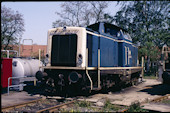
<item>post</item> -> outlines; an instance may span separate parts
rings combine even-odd
[[[163,60],[163,71],[165,71],[165,60]]]
[[[144,57],[142,57],[142,65],[141,63],[142,67],[142,74],[141,72],[142,75],[142,79],[144,76]]]
[[[7,58],[9,58],[9,50],[5,50],[7,51]]]
[[[165,65],[164,54],[167,52],[163,52],[167,50],[165,49],[166,45],[163,45],[162,50],[162,58],[163,56],[162,60],[163,66],[163,71],[165,71]]]
[[[39,49],[39,67],[40,67],[41,55],[41,49]]]
[[[100,49],[98,49],[98,88],[100,88]]]
[[[88,66],[88,47],[86,50],[86,69]]]
[[[139,60],[137,60],[137,66],[139,66]]]
[[[19,58],[20,56],[20,51],[21,47],[20,49],[20,43],[22,38],[19,38]],[[17,55],[17,57],[18,57],[18,56]]]
[[[10,77],[8,79],[8,96],[9,94],[9,89]]]
[[[34,86],[36,86],[36,79],[34,79]]]
[[[18,58],[18,51],[16,51],[17,55]]]

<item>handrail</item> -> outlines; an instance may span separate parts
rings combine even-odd
[[[88,73],[87,66],[88,68],[88,47],[86,50],[86,74],[90,81],[91,85],[91,91],[93,88],[93,83],[91,78],[89,74]]]
[[[17,54],[17,58],[18,56],[18,51],[14,50],[0,50],[3,52],[7,52],[7,58],[9,58],[9,52],[16,52]]]
[[[9,94],[9,88],[12,87],[25,86],[27,85],[25,84],[13,85],[10,86],[9,83],[10,85],[10,79],[16,79],[27,78],[25,77],[9,77],[8,80],[8,96]]]
[[[24,50],[24,41],[27,40],[31,40],[32,44],[31,45],[31,49],[29,50],[31,50],[30,54],[32,58],[33,50],[33,39],[23,39],[22,44],[23,42],[22,53]]]
[[[100,83],[100,49],[98,49],[98,88],[101,88]]]

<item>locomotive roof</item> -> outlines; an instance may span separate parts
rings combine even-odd
[[[95,23],[91,25],[87,26],[87,28],[90,28],[96,31],[98,31],[98,30],[100,23],[103,23],[107,26],[112,27],[110,28],[121,30],[127,32],[127,30],[113,24],[112,24],[105,22],[97,22],[99,23]]]

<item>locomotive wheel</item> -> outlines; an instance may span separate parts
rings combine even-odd
[[[83,75],[82,83],[81,86],[82,84],[82,89],[81,94],[84,96],[89,96],[91,92],[90,88],[88,86],[88,81],[89,81],[86,74]]]
[[[89,96],[90,92],[90,87],[89,89],[87,83],[88,85],[87,81],[88,83],[88,79],[86,75],[87,74],[83,74],[82,80],[81,78],[77,83],[72,83],[68,86],[67,91],[67,96],[70,97],[68,96],[73,97],[78,95]]]
[[[120,77],[117,77],[115,81],[115,83],[114,90],[119,91],[122,89],[122,85],[121,82]]]
[[[54,93],[55,89],[54,91],[54,79],[50,78],[48,78],[46,82],[45,91],[45,93],[50,94]]]
[[[107,88],[106,86],[102,88],[101,91],[102,93],[107,94],[109,92],[109,88]]]
[[[57,85],[55,80],[51,78],[48,78],[46,82],[45,91],[46,94],[49,95],[59,95],[63,97],[67,96],[66,95],[66,91],[64,86],[61,86]]]
[[[139,79],[135,78],[131,81],[132,86],[136,86],[135,85],[137,86],[139,83],[138,84],[138,80]]]
[[[67,89],[67,97],[73,97],[79,95],[81,90],[81,85],[79,84],[70,84]]]

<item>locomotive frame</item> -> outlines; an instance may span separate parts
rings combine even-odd
[[[88,28],[76,27],[62,27],[50,29],[48,33],[48,44],[47,48],[48,54],[48,59],[49,63],[45,66],[40,67],[45,71],[43,72],[37,72],[36,76],[38,80],[44,81],[47,86],[50,91],[48,92],[55,92],[59,91],[59,93],[67,93],[71,88],[71,92],[75,93],[76,90],[82,91],[83,90],[88,91],[106,89],[116,84],[120,88],[122,83],[131,83],[136,82],[140,75],[142,68],[137,66],[137,60],[133,64],[132,61],[128,59],[133,58],[128,56],[130,54],[131,56],[132,51],[129,51],[129,47],[124,46],[128,44],[132,45],[135,49],[135,47],[129,39],[123,39],[119,40],[117,37],[113,37],[108,35],[104,33],[104,28],[100,27],[106,23],[96,23],[100,25],[98,32]],[[59,46],[60,42],[59,44],[60,37],[58,39],[52,36],[67,35],[71,35],[77,34],[76,41],[77,46],[76,47],[76,55],[71,57],[75,62],[67,60],[70,62],[69,66],[65,65],[60,66],[61,62],[64,58],[61,58],[58,53],[53,50],[54,46],[59,51],[60,48],[54,43],[53,38]],[[118,54],[119,52],[117,47],[115,51],[115,55],[121,55],[116,58],[112,59],[113,62],[104,63],[104,56],[101,52],[101,50],[104,54],[108,54],[106,52],[104,53],[104,49],[102,49],[100,45],[103,37],[103,43],[105,39],[111,41],[115,41],[114,46],[125,47],[125,49],[121,52],[125,52],[125,55]],[[94,46],[95,49],[92,54],[92,50],[89,50],[89,45],[85,45],[87,40],[87,34],[89,34],[98,37],[97,42]],[[71,55],[69,50],[73,42],[69,38],[69,46],[65,48],[68,49],[69,53],[67,58]],[[118,57],[121,57],[123,59],[122,63],[118,63]],[[114,27],[118,28],[121,33],[123,29],[115,26]],[[91,56],[89,55],[89,51],[91,52]],[[54,87],[50,89],[49,87]],[[134,50],[133,53],[134,55]]]
[[[86,62],[86,66],[84,67],[70,67],[50,66],[40,67],[43,68],[45,70],[69,70],[74,71],[72,70],[77,71],[85,71],[87,75],[90,82],[90,89],[93,90],[99,90],[101,89],[100,80],[100,74],[119,74],[124,76],[134,74],[132,73],[136,73],[142,70],[142,67],[100,67],[100,60],[98,60],[98,67],[88,67],[88,62]],[[98,73],[98,86],[97,88],[93,86],[93,82],[90,76],[88,71],[97,71]],[[100,59],[100,48],[98,51],[99,55],[98,53],[98,59]],[[87,54],[86,57],[86,61],[88,61],[88,56]],[[88,50],[87,48],[86,52],[88,55]]]

